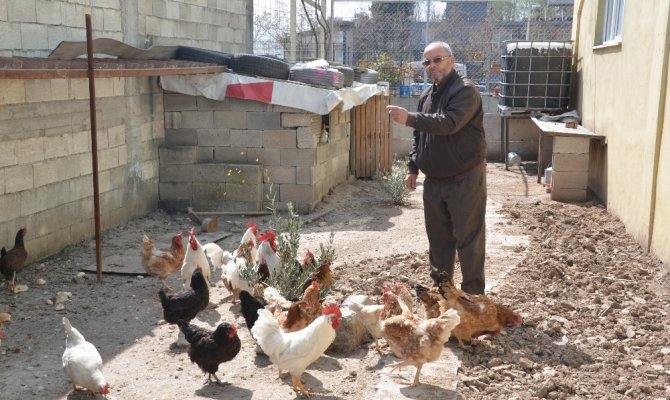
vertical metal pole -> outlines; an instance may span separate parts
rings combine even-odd
[[[429,44],[430,36],[429,32],[430,28],[430,16],[431,4],[431,0],[427,0],[426,19],[424,34],[424,40],[425,44],[424,48]],[[424,81],[424,85],[428,83],[428,78],[427,71],[424,67],[423,73]],[[447,3],[445,1],[445,7]]]
[[[296,5],[296,0],[290,0],[290,42],[289,63],[296,63],[296,14],[297,10]]]
[[[95,91],[93,61],[93,53],[92,32],[91,15],[86,13],[87,60],[88,64],[89,93],[90,111],[91,139],[92,167],[93,180],[94,202],[95,232],[96,248],[96,262],[97,280],[101,282],[102,272],[102,258],[101,239],[99,189],[97,141],[97,127],[96,114]]]
[[[330,56],[329,60],[336,61],[335,54],[335,38],[336,38],[334,26],[334,1],[336,0],[331,0],[330,17],[330,31],[331,49]]]

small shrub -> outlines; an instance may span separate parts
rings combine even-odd
[[[381,186],[390,196],[393,204],[402,206],[409,205],[409,200],[410,192],[405,185],[405,181],[408,171],[406,160],[397,158],[394,162],[390,172],[386,173],[377,173],[374,179],[379,182]]]

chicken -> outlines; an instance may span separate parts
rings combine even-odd
[[[256,260],[258,264],[257,270],[259,275],[259,280],[264,281],[271,275],[276,274],[279,268],[280,258],[276,253],[277,251],[276,236],[273,231],[265,231],[259,238],[259,242]]]
[[[381,338],[381,330],[380,315],[385,305],[365,305],[351,301],[349,307],[355,314],[363,324],[375,341],[375,350],[379,352],[380,351],[379,338]]]
[[[194,230],[193,226],[189,233],[189,246],[187,246],[186,252],[181,270],[183,286],[186,288],[190,287],[191,278],[195,268],[199,265],[202,269],[202,273],[208,286],[209,285],[210,273],[210,269],[209,262],[202,246],[195,236]]]
[[[383,307],[380,313],[380,321],[382,321],[393,316],[402,314],[403,310],[397,295],[386,288],[383,288],[382,301],[383,299]]]
[[[16,274],[24,268],[25,266],[28,254],[24,246],[24,238],[28,232],[26,227],[22,226],[17,232],[15,238],[14,247],[8,251],[3,246],[0,250],[0,271],[4,276],[7,281],[11,280],[10,289],[14,290],[16,282]]]
[[[406,286],[399,282],[396,282],[392,290],[398,297],[398,299],[403,310],[407,310],[413,313],[413,308],[414,302],[413,298]]]
[[[461,347],[466,348],[463,342],[464,340],[469,341],[479,336],[486,334],[497,335],[505,326],[517,327],[521,325],[523,320],[522,316],[505,306],[496,303],[484,295],[475,295],[469,294],[455,287],[453,282],[446,280],[439,287],[439,291],[446,301],[448,307],[455,309],[458,313],[460,317],[460,324],[453,329],[452,334],[458,341]]]
[[[157,251],[154,246],[153,242],[147,235],[143,235],[143,243],[141,253],[142,266],[149,275],[158,277],[163,287],[169,288],[165,281],[168,276],[180,269],[183,263],[186,249],[183,247],[182,234],[183,233],[179,232],[171,238],[171,248]]]
[[[254,222],[250,221],[247,224],[248,229],[245,232],[242,237],[239,245],[235,252],[235,257],[243,257],[247,260],[247,265],[255,265],[257,248],[258,244],[257,237],[259,229],[257,225]]]
[[[166,294],[162,287],[159,291],[159,296],[163,310],[163,314],[165,321],[172,324],[176,324],[179,320],[190,321],[201,311],[205,309],[209,303],[209,288],[203,275],[202,268],[198,265],[193,273],[189,288],[175,293]],[[180,333],[177,343],[178,346],[185,344]]]
[[[415,291],[419,300],[422,304],[424,309],[424,319],[435,318],[450,308],[445,300],[440,293],[437,287],[428,288],[418,284],[415,287]]]
[[[241,306],[241,312],[245,320],[247,326],[250,331],[253,326],[258,318],[258,310],[265,308],[266,304],[265,302],[261,301],[253,296],[247,291],[243,289],[239,295]]]
[[[307,367],[321,356],[334,340],[336,335],[336,329],[339,327],[342,315],[340,309],[335,305],[329,305],[324,308],[322,315],[302,330],[288,333],[282,331],[279,324],[268,310],[264,309],[258,311],[259,317],[252,329],[252,334],[273,364],[277,365],[280,375],[282,370],[288,370],[292,380],[292,389],[297,393],[312,397],[314,393],[305,388],[300,379],[302,374]]]
[[[65,349],[62,356],[62,365],[66,376],[71,382],[75,391],[79,386],[88,389],[92,395],[100,394],[104,396],[108,394],[110,390],[110,386],[104,377],[102,370],[103,364],[101,356],[95,346],[86,340],[82,334],[75,328],[71,324],[67,317],[63,317],[62,321],[65,328],[66,336],[66,342]]]
[[[231,253],[223,250],[218,244],[214,243],[207,243],[202,246],[209,263],[210,269],[211,272],[215,272],[218,268],[222,268],[226,263],[230,257]]]
[[[0,346],[5,336],[4,326],[4,322],[10,321],[12,316],[8,313],[3,312],[1,313],[0,314]]]
[[[306,327],[312,321],[310,318],[310,303],[303,300],[300,300],[292,303],[286,311],[277,310],[275,316],[284,332],[292,332],[300,330]]]
[[[308,323],[310,323],[317,318],[322,314],[322,305],[319,299],[319,295],[320,285],[318,281],[313,281],[304,291],[302,300],[306,301],[310,305],[306,310],[308,319]]]
[[[211,383],[213,376],[218,385],[226,385],[216,375],[219,368],[219,364],[232,360],[239,352],[241,348],[241,341],[237,334],[237,329],[235,325],[224,322],[218,325],[214,331],[210,331],[206,329],[198,327],[180,319],[177,324],[187,340],[190,344],[190,348],[188,354],[191,361],[199,366],[202,371],[208,374],[208,378],[206,383]]]
[[[292,302],[288,300],[275,288],[271,286],[267,286],[263,292],[263,296],[269,307],[272,309],[278,308],[282,310],[286,310],[290,307]]]
[[[386,340],[394,354],[402,360],[390,365],[392,371],[406,365],[414,365],[417,369],[413,383],[409,386],[416,386],[419,382],[419,377],[423,364],[437,360],[440,356],[444,345],[449,339],[452,329],[461,321],[456,310],[450,309],[436,318],[421,320],[406,310],[401,315],[393,316],[383,321],[381,331],[382,337]]]
[[[311,275],[303,285],[303,291],[313,282],[316,281],[320,284],[322,292],[327,292],[332,286],[334,280],[332,275],[331,266],[331,261],[327,259],[323,260],[317,268],[317,261],[313,253],[309,250],[307,250],[302,262],[302,267],[317,270],[315,274]]]
[[[248,265],[246,259],[242,257],[234,257],[225,264],[223,268],[222,281],[227,290],[232,294],[232,302],[235,303],[241,291],[253,292],[253,287],[249,282],[242,278],[240,271],[247,268]]]

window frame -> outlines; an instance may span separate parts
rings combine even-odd
[[[623,24],[625,0],[603,0],[602,16],[601,25],[602,31],[600,37],[600,44],[603,46],[616,45],[621,44],[623,33]]]

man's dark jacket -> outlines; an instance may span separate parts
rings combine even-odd
[[[458,181],[475,172],[478,166],[485,164],[486,148],[481,97],[473,82],[468,79],[463,79],[453,70],[439,86],[435,83],[423,93],[419,99],[418,112],[409,114],[406,125],[414,128],[414,144],[410,154],[409,169],[410,173],[418,173],[419,168],[429,178],[450,181]]]

